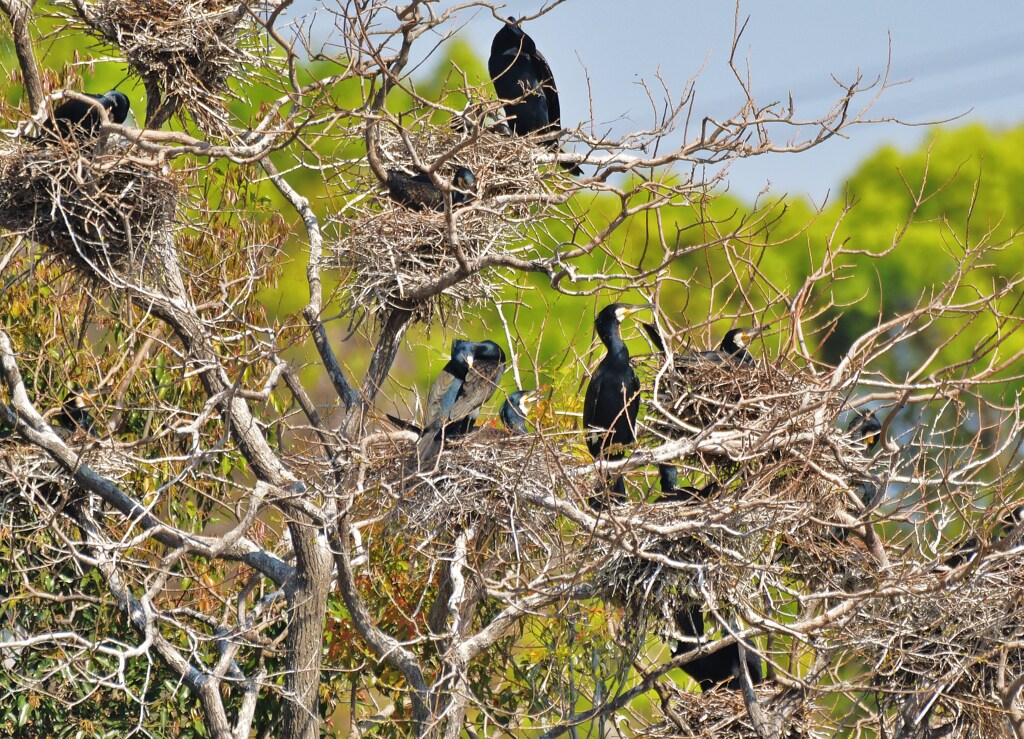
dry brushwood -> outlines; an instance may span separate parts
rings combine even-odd
[[[121,272],[131,263],[137,264],[155,238],[164,236],[173,226],[180,189],[176,180],[156,167],[143,165],[129,156],[130,149],[111,149],[90,156],[72,140],[48,146],[20,142],[0,151],[0,226],[46,246],[87,274]]]
[[[244,37],[248,24],[247,3],[224,0],[99,0],[95,2],[76,2],[78,16],[91,32],[119,48],[132,71],[146,83],[148,90],[158,91],[163,98],[185,106],[201,129],[217,131],[226,127],[224,96],[229,93],[228,80],[246,75],[246,69],[259,64],[259,57],[246,49],[249,44]]]
[[[428,166],[439,159],[452,156],[437,174],[447,183],[455,166],[466,167],[476,175],[476,196],[454,208],[452,229],[443,213],[412,211],[390,200],[383,185],[372,178],[359,177],[352,189],[359,206],[347,209],[348,217],[336,219],[340,236],[333,248],[340,264],[349,274],[351,310],[373,313],[395,307],[411,308],[415,320],[429,321],[437,311],[455,318],[468,308],[492,296],[503,282],[495,270],[481,270],[476,266],[507,255],[527,260],[537,255],[535,245],[523,242],[524,223],[541,216],[546,190],[533,159],[532,148],[523,141],[486,131],[469,140],[451,129],[426,126],[406,135],[419,160]],[[417,172],[405,140],[385,126],[379,136],[381,157],[389,167]],[[510,202],[501,198],[507,195],[521,196]],[[362,197],[370,190],[377,194],[372,198]]]

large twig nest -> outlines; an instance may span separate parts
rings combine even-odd
[[[525,498],[549,496],[564,484],[563,468],[566,462],[561,452],[540,434],[510,435],[499,429],[485,428],[479,432],[447,443],[434,469],[410,475],[398,512],[404,525],[418,536],[428,539],[442,532],[472,525],[490,529],[516,539],[521,546],[533,542],[546,547],[559,536],[554,512],[529,504]]]
[[[9,501],[18,499],[44,503],[55,508],[60,508],[73,502],[78,489],[71,477],[47,452],[30,444],[24,443],[14,437],[0,439],[0,500]],[[111,444],[81,434],[68,442],[81,451],[80,462],[107,479],[117,480],[123,478],[133,467],[131,460]]]
[[[1024,621],[1020,616],[1024,603],[1024,578],[1020,547],[985,560],[962,580],[925,594],[910,594],[901,598],[881,600],[860,614],[853,652],[872,667],[871,688],[882,694],[890,692],[889,701],[901,705],[909,693],[921,695],[921,714],[928,703],[934,704],[927,724],[973,727],[996,724],[1005,724],[1005,710],[999,690],[1000,672],[1007,687],[1024,672]],[[1019,708],[1023,703],[1018,695],[1015,705]],[[922,582],[940,573],[929,573]],[[974,736],[998,735],[981,733]]]
[[[164,98],[175,97],[187,108],[201,127],[224,123],[225,114],[223,97],[228,91],[228,79],[243,77],[247,68],[259,64],[259,57],[247,49],[253,45],[243,37],[254,29],[244,3],[230,0],[99,0],[79,3],[81,17],[89,29],[120,49],[133,72],[149,86],[158,89]]]
[[[75,142],[68,139],[60,144],[19,143],[0,151],[0,227],[16,232],[46,246],[89,274],[120,271],[159,236],[164,235],[173,225],[180,189],[176,180],[158,168],[131,157],[132,149],[111,147],[101,153],[88,152]]]
[[[819,380],[796,366],[780,360],[776,365],[761,361],[742,364],[703,360],[662,362],[658,355],[653,362],[654,398],[646,420],[656,432],[669,439],[679,438],[683,433],[708,435],[717,432],[743,431],[742,445],[733,444],[738,454],[788,446],[789,440],[829,434],[832,423],[842,409],[842,400]]]
[[[650,739],[661,738],[686,739],[759,739],[764,735],[755,728],[740,691],[720,690],[700,694],[686,692],[667,683],[665,688],[671,692],[664,721],[638,730],[634,736]],[[804,708],[804,697],[798,692],[767,684],[754,687],[761,714],[758,718],[762,731],[767,730],[780,739],[795,739],[817,736],[814,729],[816,716]]]
[[[375,197],[357,197],[358,206],[347,209],[347,216],[338,220],[340,238],[333,247],[341,266],[349,271],[352,308],[372,313],[398,305],[412,308],[415,319],[428,320],[437,311],[458,313],[469,304],[489,298],[501,283],[501,273],[482,265],[506,255],[527,259],[536,256],[536,245],[522,238],[528,222],[541,216],[546,190],[534,159],[534,148],[526,141],[485,131],[471,138],[449,128],[424,125],[406,133],[407,140],[390,127],[380,127],[378,138],[382,165],[416,174],[410,148],[426,166],[446,157],[448,163],[437,172],[444,182],[450,182],[456,166],[471,169],[476,179],[475,198],[455,206],[451,225],[443,212],[410,210],[388,198],[387,189],[373,177],[358,181],[354,187],[375,193]]]

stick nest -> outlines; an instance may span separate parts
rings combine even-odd
[[[532,541],[544,547],[558,536],[554,512],[530,504],[525,498],[547,496],[564,484],[563,466],[566,462],[559,451],[539,435],[510,435],[500,429],[485,428],[476,433],[447,443],[434,470],[413,475],[398,512],[403,525],[419,536],[430,539],[439,532],[474,526],[499,531],[524,543]]]
[[[687,692],[669,683],[663,683],[672,694],[668,702],[665,721],[641,729],[634,736],[650,739],[674,738],[715,739],[738,737],[753,739],[764,735],[756,730],[745,705],[741,692],[732,690],[718,690],[700,694]],[[766,727],[781,739],[801,739],[815,736],[815,716],[804,710],[804,699],[798,692],[786,689],[779,690],[776,686],[766,684],[753,687],[762,710]]]
[[[57,508],[73,502],[78,488],[69,474],[46,452],[37,446],[19,442],[15,437],[0,439],[0,500],[7,501],[18,498],[35,501],[45,501],[50,507]],[[108,443],[104,443],[83,434],[68,441],[69,445],[80,450],[80,462],[106,478],[116,480],[124,478],[133,468],[133,462],[129,458]]]
[[[934,695],[936,707],[930,719],[934,725],[973,727],[974,733],[957,735],[994,736],[1006,731],[1005,712],[998,689],[999,670],[1004,668],[1006,685],[1024,673],[1024,622],[1020,615],[1024,606],[1024,575],[1022,571],[1022,549],[1018,547],[1005,553],[990,555],[958,583],[924,594],[912,594],[896,599],[879,601],[876,607],[860,614],[854,653],[876,667],[873,678],[880,693],[891,692],[894,703],[906,700],[901,691],[918,691],[927,696]],[[977,733],[977,727],[1003,723],[1003,731]]]
[[[333,247],[341,267],[349,271],[352,310],[373,314],[397,306],[412,309],[415,320],[429,321],[437,311],[456,320],[464,308],[490,298],[501,284],[501,274],[494,269],[481,269],[480,262],[507,255],[529,260],[537,256],[535,244],[523,242],[524,224],[541,216],[543,208],[536,203],[547,193],[533,158],[533,146],[520,139],[505,137],[485,131],[467,146],[464,134],[433,126],[408,134],[421,162],[431,163],[463,145],[439,172],[440,179],[450,183],[455,167],[464,166],[473,171],[477,180],[476,197],[455,206],[451,225],[444,213],[414,211],[392,201],[376,178],[362,178],[355,184],[359,195],[374,190],[374,197],[363,197],[358,207],[347,209],[352,216],[338,219],[340,237]],[[407,145],[398,134],[385,127],[380,134],[381,158],[386,167],[416,173]],[[526,195],[529,202],[510,203],[501,198],[506,195]],[[457,256],[458,247],[471,270],[467,277]]]
[[[245,76],[247,68],[258,65],[259,58],[246,49],[255,45],[244,36],[255,31],[243,3],[229,0],[100,0],[84,4],[83,20],[88,28],[103,39],[119,48],[132,71],[149,86],[159,89],[164,98],[176,97],[187,107],[200,127],[208,131],[212,126],[225,123],[224,94],[228,92],[228,80]]]
[[[0,227],[13,232],[20,232],[30,239],[43,244],[88,274],[122,270],[135,256],[172,227],[181,188],[172,176],[130,157],[131,149],[119,149],[90,154],[73,141],[67,140],[59,144],[18,143],[12,148],[0,150]]]

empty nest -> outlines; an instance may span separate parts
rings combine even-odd
[[[16,437],[0,439],[0,499],[8,504],[17,499],[39,502],[43,501],[49,506],[57,508],[72,502],[77,488],[70,475],[44,450],[36,446],[18,441]],[[88,443],[80,447],[80,462],[102,476],[114,480],[123,478],[133,468],[130,459],[109,444],[103,444],[94,438],[88,437]],[[73,438],[68,443],[74,447],[76,442]],[[87,439],[82,434],[79,442]]]
[[[253,45],[243,37],[254,25],[248,22],[247,3],[228,0],[99,0],[95,2],[76,3],[79,15],[89,29],[120,49],[131,70],[145,82],[148,88],[157,87],[165,99],[173,98],[185,105],[201,128],[209,129],[212,124],[223,124],[225,116],[222,96],[228,92],[228,79],[244,76],[247,67],[258,64],[259,58],[246,49]]]
[[[173,225],[180,189],[177,182],[154,166],[148,166],[130,157],[131,148],[88,153],[72,140],[59,144],[44,145],[32,142],[20,142],[0,152],[0,227],[45,245],[89,275],[121,270],[157,236],[165,234]]]
[[[650,739],[689,739],[756,738],[766,735],[755,729],[740,691],[720,690],[699,694],[686,692],[670,683],[662,683],[672,692],[663,721],[640,729],[633,735]],[[767,683],[754,687],[758,703],[761,708],[766,728],[781,739],[799,739],[816,736],[814,719],[821,718],[804,710],[804,699],[801,693]]]
[[[348,271],[352,310],[372,313],[398,306],[411,309],[416,320],[429,321],[437,311],[457,318],[465,307],[490,298],[502,283],[501,274],[493,268],[480,269],[480,262],[510,254],[526,260],[537,256],[535,244],[522,238],[526,223],[540,216],[545,191],[528,142],[485,131],[467,145],[465,134],[433,125],[407,134],[420,160],[429,164],[458,151],[438,173],[441,179],[450,183],[455,167],[464,166],[473,171],[477,184],[474,198],[454,207],[452,229],[444,213],[413,211],[389,199],[386,187],[374,178],[362,178],[355,184],[362,192],[376,192],[375,198],[362,198],[359,205],[346,211],[354,215],[338,219],[339,240],[333,246],[340,266]],[[392,129],[383,127],[379,139],[382,163],[388,168],[417,173],[405,141]],[[521,201],[507,202],[505,195],[527,196]]]

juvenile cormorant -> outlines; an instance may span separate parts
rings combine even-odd
[[[599,312],[595,321],[595,330],[608,352],[591,378],[586,390],[583,411],[583,425],[587,435],[587,446],[593,457],[611,461],[622,459],[625,455],[620,451],[608,451],[614,446],[634,443],[635,439],[635,426],[639,410],[640,382],[630,363],[628,349],[621,338],[619,327],[622,321],[630,315],[654,306],[613,303]],[[625,484],[621,475],[617,475],[611,486],[612,491],[618,499],[625,495]]]
[[[522,30],[513,17],[509,18],[493,38],[488,66],[497,96],[504,104],[504,110],[512,133],[518,136],[526,136],[534,133],[547,134],[544,143],[550,148],[558,150],[557,138],[560,127],[560,108],[557,89],[549,65],[544,57],[537,49],[534,40]],[[561,163],[562,167],[575,175],[583,174],[580,166],[570,163]]]
[[[736,690],[742,689],[740,644],[737,642],[681,665],[681,669],[696,681],[704,693],[723,684],[725,688]],[[705,629],[703,614],[700,606],[695,604],[689,608],[677,611],[674,618],[678,629],[684,636],[699,639],[703,638]],[[762,673],[762,661],[750,642],[745,642],[743,653],[751,684],[756,685],[764,680]],[[679,641],[673,652],[674,657],[697,649],[702,645],[689,641]]]
[[[421,437],[416,447],[421,468],[432,464],[440,452],[444,439],[463,434],[473,427],[481,407],[495,391],[505,368],[505,353],[494,341],[475,342],[457,340],[453,342],[450,359],[432,385],[428,394]]]
[[[61,137],[66,138],[76,133],[95,134],[101,126],[101,117],[97,106],[75,99],[66,99],[53,112],[52,117],[43,124],[44,133],[57,131]],[[130,102],[126,95],[115,89],[101,95],[84,93],[86,97],[96,100],[107,111],[110,121],[117,124],[123,124],[130,112]]]
[[[393,200],[410,209],[417,211],[430,210],[440,212],[444,210],[445,192],[434,184],[428,174],[424,173],[410,175],[399,170],[391,169],[387,171],[389,195]],[[472,171],[464,167],[457,167],[452,182],[452,206],[468,201],[475,187],[476,179]]]
[[[528,433],[526,421],[530,405],[540,399],[541,395],[539,390],[524,391],[519,390],[509,395],[500,408],[499,416],[503,424],[511,433],[519,435]]]

